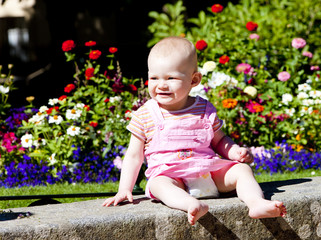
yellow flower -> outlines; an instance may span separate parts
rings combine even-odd
[[[30,97],[26,97],[26,99],[28,102],[32,102],[35,98],[34,96],[28,96]]]

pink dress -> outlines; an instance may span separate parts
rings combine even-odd
[[[169,120],[165,121],[158,104],[155,100],[152,99],[145,103],[152,116],[156,129],[150,145],[145,152],[148,167],[145,173],[146,177],[150,180],[160,175],[164,175],[173,178],[198,178],[207,173],[216,171],[224,167],[236,164],[238,162],[221,159],[213,150],[211,146],[211,141],[214,136],[212,125],[214,124],[209,120],[210,112],[210,103],[207,102],[205,113],[198,119],[193,120],[189,119]],[[146,186],[146,196],[154,198],[151,194],[149,188],[149,181]]]

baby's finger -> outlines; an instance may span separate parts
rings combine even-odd
[[[104,204],[103,202],[102,206],[106,206],[107,207],[111,205],[114,201],[114,197],[113,197],[111,198],[110,198],[104,201]]]

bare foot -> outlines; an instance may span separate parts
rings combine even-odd
[[[265,218],[284,217],[286,214],[286,208],[281,201],[272,201],[263,199],[260,201],[256,202],[255,206],[253,203],[253,207],[249,207],[249,216],[252,218],[258,219],[259,218]]]
[[[196,202],[190,206],[189,205],[188,214],[188,222],[192,225],[194,225],[197,221],[197,220],[203,216],[207,213],[209,208],[207,204],[198,200]]]

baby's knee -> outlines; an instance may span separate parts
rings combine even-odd
[[[231,169],[232,171],[232,169],[237,172],[242,173],[246,173],[253,174],[252,168],[247,164],[245,163],[240,163],[233,165]]]

